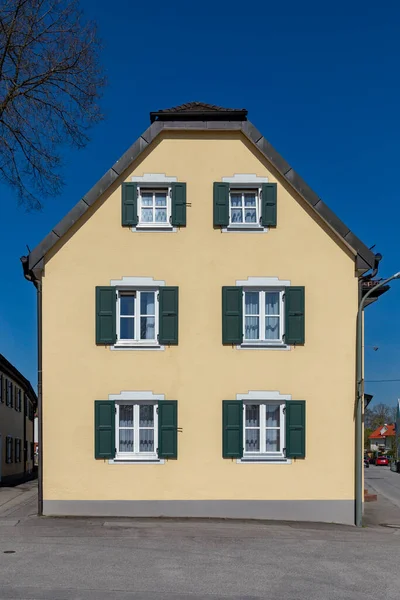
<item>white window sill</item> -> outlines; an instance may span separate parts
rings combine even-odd
[[[261,455],[257,456],[245,456],[235,462],[239,464],[280,464],[278,465],[292,464],[292,459],[281,456],[283,457],[273,457],[264,455],[264,456]]]
[[[220,230],[225,233],[234,232],[242,232],[265,233],[269,231],[269,229],[260,225],[254,224],[240,224],[236,225],[230,225],[227,227]]]
[[[240,345],[235,346],[238,349],[261,349],[266,350],[264,349],[273,350],[290,350],[291,346],[278,341],[274,343],[259,342],[255,341],[256,342],[244,342]]]
[[[147,224],[149,225],[141,224],[136,225],[138,226],[132,227],[132,231],[140,231],[155,232],[159,231],[164,232],[176,232],[177,228],[169,224],[163,224],[159,225],[155,224]]]
[[[110,350],[154,350],[152,351],[159,350],[164,350],[166,347],[157,343],[150,343],[152,342],[147,343],[127,342],[118,342],[114,345],[110,346]]]
[[[161,465],[165,463],[165,459],[160,459],[156,458],[141,458],[136,459],[126,458],[119,458],[111,459],[107,462],[110,464],[131,465]]]

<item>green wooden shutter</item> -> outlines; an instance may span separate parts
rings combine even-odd
[[[289,345],[301,345],[305,343],[305,290],[304,286],[298,286],[296,287],[286,287],[285,292],[285,343]]]
[[[178,287],[163,287],[159,289],[159,343],[167,345],[178,345]]]
[[[228,226],[229,222],[229,183],[214,182],[213,192],[214,206],[214,226]]]
[[[287,401],[285,414],[286,418],[286,456],[290,458],[305,458],[305,440],[306,418],[306,406],[304,400],[297,400],[295,401]]]
[[[101,345],[113,345],[116,340],[116,289],[113,287],[106,287],[96,286],[96,344]]]
[[[179,183],[172,183],[171,187],[172,189],[172,203],[171,224],[174,226],[186,226],[186,183],[177,182]]]
[[[243,337],[243,287],[232,287],[224,286],[222,289],[222,343],[226,345],[235,344],[237,345],[242,343]]]
[[[122,184],[122,206],[121,210],[122,226],[133,226],[137,225],[138,220],[137,201],[137,190],[138,186],[137,183],[128,182]]]
[[[263,226],[270,227],[277,227],[277,183],[266,183],[262,185],[262,199],[261,222]]]
[[[95,400],[95,459],[111,459],[115,457],[115,401],[101,401]]]
[[[235,400],[225,400],[222,402],[223,408],[223,458],[241,458],[243,455],[243,402]]]
[[[158,458],[177,458],[177,401],[173,400],[167,401],[163,400],[158,403]]]

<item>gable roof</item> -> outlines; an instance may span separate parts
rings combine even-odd
[[[389,425],[384,425],[377,428],[369,437],[369,439],[380,439],[388,437],[391,437],[395,435],[395,425],[393,424],[387,424]]]
[[[22,257],[25,274],[33,272],[33,281],[41,277],[44,256],[67,232],[74,224],[136,159],[142,154],[162,131],[174,130],[189,131],[240,131],[283,178],[329,226],[346,245],[353,249],[356,255],[356,268],[360,274],[367,271],[375,266],[375,255],[329,208],[262,135],[252,123],[247,121],[247,109],[230,109],[196,102],[192,102],[154,113],[150,113],[152,124],[52,230],[39,245],[34,248],[27,257]]]

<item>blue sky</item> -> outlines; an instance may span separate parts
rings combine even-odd
[[[104,46],[103,57],[109,83],[102,103],[106,119],[92,131],[91,141],[85,150],[64,152],[66,185],[62,195],[48,202],[41,213],[26,213],[17,204],[12,191],[1,186],[1,224],[0,247],[2,259],[0,305],[0,351],[36,385],[36,292],[23,278],[19,257],[26,253],[26,244],[33,248],[101,176],[149,124],[149,111],[197,100],[230,107],[246,107],[249,111],[249,117],[284,157],[352,230],[367,244],[384,255],[379,275],[388,276],[400,269],[400,253],[398,247],[398,228],[400,209],[398,184],[400,124],[400,4],[395,2],[376,3],[355,1],[328,3],[288,0],[280,7],[271,2],[219,2],[197,10],[191,2],[173,2],[134,3],[128,0],[120,0],[111,11],[109,1],[81,0],[87,17],[97,21]],[[400,281],[394,283],[389,293],[366,311],[366,379],[400,379],[399,363],[400,353]],[[365,390],[373,394],[376,402],[394,403],[400,392],[400,382],[368,383]]]

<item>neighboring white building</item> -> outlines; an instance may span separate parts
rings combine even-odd
[[[388,451],[392,449],[393,445],[393,441],[395,434],[395,424],[386,424],[379,427],[369,436],[370,448],[371,451]]]

